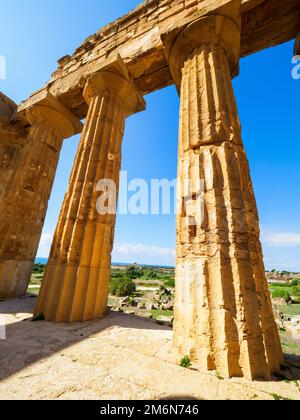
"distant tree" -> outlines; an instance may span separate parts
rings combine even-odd
[[[284,270],[284,271],[281,272],[281,275],[290,275],[290,272]]]
[[[147,278],[148,279],[157,279],[159,277],[157,273],[153,270],[148,270],[145,274],[145,275]]]
[[[134,265],[132,265],[126,268],[126,275],[132,278],[132,279],[141,277],[143,275],[143,271],[141,267],[138,267]]]
[[[38,274],[40,274],[44,273],[45,269],[45,265],[40,263],[36,264],[34,264],[33,271],[33,273]]]

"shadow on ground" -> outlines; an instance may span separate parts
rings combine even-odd
[[[0,381],[4,380],[37,362],[42,361],[76,344],[88,339],[105,330],[105,334],[109,334],[111,328],[121,327],[124,331],[124,340],[128,341],[131,339],[129,331],[127,336],[126,329],[134,329],[142,331],[152,330],[153,331],[170,331],[170,328],[159,325],[154,321],[132,315],[127,315],[122,313],[110,312],[105,318],[98,321],[81,323],[67,324],[58,324],[46,322],[32,322],[31,319],[36,300],[36,298],[28,297],[21,299],[17,299],[0,302],[0,314],[8,316],[9,322],[7,329],[7,340],[0,340]],[[287,369],[280,375],[274,377],[274,381],[281,382],[295,380],[300,380],[300,356],[294,355],[287,355]],[[138,342],[139,333],[138,336],[132,338],[133,344],[136,347],[144,344]],[[165,399],[181,399],[175,395]],[[158,342],[158,349],[163,345]]]
[[[6,326],[6,340],[0,340],[0,382],[27,367],[37,362],[63,350],[104,330],[116,327],[144,330],[170,330],[170,328],[158,324],[153,320],[147,319],[132,315],[127,315],[123,313],[109,312],[106,317],[101,320],[81,323],[67,324],[57,324],[43,321],[41,322],[31,322],[33,311],[35,306],[36,298],[28,296],[24,298],[4,301],[0,301],[0,315],[9,315],[11,323]]]

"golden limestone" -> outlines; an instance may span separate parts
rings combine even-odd
[[[183,209],[177,217],[177,249],[174,342],[182,354],[187,354],[206,369],[216,370],[225,376],[245,376],[249,378],[269,378],[272,373],[280,370],[280,365],[284,363],[277,327],[275,323],[265,273],[259,234],[258,216],[248,163],[241,137],[241,129],[230,76],[236,70],[239,54],[239,26],[230,19],[220,16],[212,16],[200,19],[185,28],[172,44],[172,35],[165,38],[171,71],[179,89],[181,98],[179,149],[178,199],[179,208]],[[195,219],[193,209],[187,205],[183,184],[186,179],[204,181],[204,203],[201,217]],[[191,193],[195,197],[197,192],[195,188]]]
[[[63,139],[71,136],[81,130],[81,123],[53,97],[49,94],[45,96],[40,95],[32,100],[32,106],[27,109],[25,113],[26,122],[30,125],[29,133],[22,151],[22,156],[18,158],[18,165],[12,178],[6,193],[0,205],[1,212],[0,217],[0,298],[5,298],[19,296],[26,293],[40,239],[45,218],[49,199],[55,175]]]
[[[84,91],[84,96],[89,106],[89,109],[70,180],[69,188],[64,201],[42,287],[35,314],[43,314],[47,320],[62,322],[84,321],[100,318],[107,311],[108,292],[112,251],[116,214],[99,214],[96,203],[98,198],[97,183],[103,179],[112,180],[118,186],[121,161],[121,151],[125,120],[127,116],[144,108],[144,101],[132,84],[123,62],[119,58],[89,78]]]
[[[12,124],[11,122],[14,118],[18,106],[1,93],[0,92],[0,131],[1,135],[0,142],[0,207],[1,207],[10,188],[10,183],[14,174],[18,167],[21,158],[27,135],[27,129],[21,126],[19,121],[15,120]]]
[[[102,317],[107,309],[111,260],[116,216],[114,211],[103,213],[97,204],[106,192],[99,188],[99,181],[106,180],[113,183],[118,191],[123,133],[126,117],[145,108],[143,95],[175,83],[181,100],[178,177],[177,254],[174,342],[183,356],[187,355],[205,369],[214,369],[224,376],[244,376],[248,378],[269,378],[284,361],[266,280],[259,234],[259,221],[247,158],[241,136],[241,129],[231,79],[238,74],[240,57],[296,38],[295,55],[299,53],[299,0],[286,1],[282,14],[282,1],[232,0],[162,0],[145,2],[129,14],[90,37],[72,56],[63,57],[49,83],[18,107],[0,93],[0,299],[19,296],[26,292],[40,238],[63,139],[81,132],[83,118],[85,123],[67,192],[65,196],[35,314],[44,316],[47,321],[66,322],[92,320]],[[186,180],[191,182],[190,189],[185,189]]]

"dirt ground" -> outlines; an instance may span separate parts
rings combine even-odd
[[[44,399],[95,400],[108,399],[112,400],[137,399],[198,399],[203,400],[236,399],[295,399],[300,400],[299,381],[283,379],[266,382],[249,382],[243,379],[222,380],[215,373],[200,372],[195,365],[192,369],[184,369],[178,366],[181,356],[172,348],[172,332],[170,328],[158,325],[155,321],[121,313],[110,313],[100,321],[69,325],[44,322],[30,322],[36,298],[26,298],[0,302],[0,318],[5,318],[7,336],[6,340],[0,340],[0,399]],[[295,369],[289,372],[289,377],[300,378],[300,370]],[[297,365],[299,359],[290,359],[292,364]]]

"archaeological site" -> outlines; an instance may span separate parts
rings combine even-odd
[[[271,385],[273,378],[287,369],[266,277],[260,236],[259,217],[242,132],[232,81],[239,76],[239,63],[241,58],[295,39],[295,54],[300,54],[300,0],[146,0],[135,9],[88,38],[73,54],[59,59],[57,69],[46,84],[18,105],[0,92],[0,297],[3,307],[0,313],[30,313],[30,304],[34,303],[34,317],[45,322],[19,322],[19,341],[24,343],[24,351],[31,351],[28,363],[13,357],[15,344],[7,340],[0,343],[5,365],[16,363],[13,374],[29,369],[28,375],[46,375],[51,358],[59,371],[63,359],[57,353],[71,354],[75,361],[80,360],[107,358],[115,389],[132,374],[137,390],[132,389],[132,395],[141,399],[159,398],[163,394],[150,386],[152,379],[159,383],[161,375],[164,397],[177,393],[167,382],[164,363],[172,363],[178,395],[181,383],[188,383],[188,393],[204,398],[259,397],[282,394],[300,399],[299,386],[285,383],[289,391],[278,389],[282,384]],[[98,214],[96,206],[98,197],[97,182],[102,179],[113,180],[118,187],[122,155],[122,143],[127,116],[147,111],[145,95],[175,84],[180,100],[177,204],[179,208],[176,225],[176,281],[173,330],[155,325],[151,331],[150,320],[139,321],[107,311],[116,219],[116,214]],[[37,300],[17,300],[26,295],[42,232],[63,142],[77,133],[81,136],[69,183],[62,206],[45,273]],[[119,366],[112,353],[125,340],[132,346],[119,357],[128,360],[131,349],[145,346],[132,365],[123,363],[114,378],[114,365]],[[3,370],[0,376],[0,393],[11,399],[20,388],[11,372]],[[92,368],[80,379],[82,389],[75,392],[75,398],[81,398],[85,386],[93,399],[97,393],[87,379],[96,381]],[[203,219],[197,220],[193,204],[198,194],[196,185],[199,179],[203,180]],[[186,355],[200,374],[180,368],[177,361]],[[65,383],[69,398],[73,386],[60,369],[56,381]],[[49,337],[49,350],[31,350],[45,337]],[[183,183],[188,179],[195,182],[195,188],[186,196]],[[52,383],[49,387],[48,398],[60,398]],[[11,303],[20,301],[21,310],[9,310]],[[38,371],[34,371],[36,360],[45,360]],[[113,396],[128,398],[119,389]],[[33,378],[32,389],[38,386]],[[153,356],[163,359],[159,364]],[[81,346],[76,354],[74,345]],[[62,343],[55,349],[55,341]],[[103,391],[102,396],[111,397]]]

